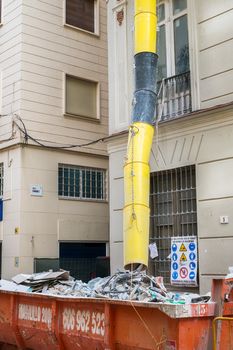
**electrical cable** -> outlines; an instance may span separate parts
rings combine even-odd
[[[17,114],[0,114],[0,118],[3,117],[8,117],[13,116],[13,122],[21,132],[24,136],[25,142],[27,144],[29,139],[41,147],[52,149],[67,149],[78,148],[87,147],[95,144],[100,142],[104,142],[107,140],[111,139],[115,136],[114,135],[106,136],[89,142],[80,144],[76,144],[62,145],[56,146],[49,144],[45,144],[44,142],[52,143],[56,143],[56,142],[38,139],[29,134],[25,124],[21,117]],[[12,136],[8,139],[7,139],[0,141],[0,143],[2,143],[13,139],[14,138],[13,131],[12,132]],[[16,118],[22,125],[22,127],[17,123]]]
[[[15,117],[20,121],[23,126],[24,130],[24,132],[23,132],[25,136],[25,141],[27,144],[28,140],[28,135],[27,130],[25,124],[22,119],[18,114],[14,114]],[[16,124],[19,129],[19,127],[17,123],[14,124]],[[12,120],[15,122],[14,119]]]
[[[99,142],[103,142],[113,137],[112,135],[100,138],[86,143],[80,144],[72,144],[68,145],[54,146],[45,144],[39,139],[34,138],[33,136],[28,133],[26,126],[21,117],[17,114],[0,114],[0,118],[3,117],[8,117],[13,116],[13,122],[17,127],[23,134],[24,135],[25,143],[27,143],[29,139],[34,142],[38,145],[42,147],[53,149],[66,149],[79,148],[86,147],[92,145],[93,145]],[[2,140],[0,140],[0,144],[1,143],[14,139],[13,130],[10,138]],[[22,127],[17,123],[15,119],[18,119],[22,125]],[[53,143],[55,142],[50,141],[45,141],[44,139],[44,142]]]
[[[35,138],[31,135],[28,132],[25,124],[21,117],[17,114],[15,113],[13,114],[0,114],[0,118],[3,117],[8,117],[13,116],[13,121],[17,128],[22,132],[24,136],[25,142],[27,144],[29,139],[41,147],[52,149],[69,149],[87,147],[95,144],[100,142],[104,142],[114,137],[113,135],[108,136],[97,139],[86,143],[80,144],[61,145],[59,146],[49,145],[42,142],[55,143],[51,141],[42,140]],[[12,130],[12,135],[8,139],[0,140],[0,144],[11,140],[14,138],[13,132]],[[17,123],[15,119],[19,120],[22,125],[22,127]],[[156,124],[160,121],[161,117],[161,115],[158,119],[157,117],[157,122]],[[160,85],[159,94],[161,91],[162,85],[161,87]],[[163,102],[162,104],[162,110],[163,108]],[[162,111],[160,111],[160,114],[162,114]]]
[[[15,115],[18,120],[23,124],[23,128],[14,120],[15,125],[17,126],[20,131],[24,134],[25,140],[27,143],[28,139],[29,139],[34,142],[38,145],[42,147],[53,149],[65,149],[80,148],[89,146],[95,144],[99,142],[103,142],[113,137],[111,136],[109,136],[97,139],[86,143],[80,144],[74,144],[58,146],[54,146],[45,144],[38,139],[35,138],[29,134],[24,123],[21,118],[17,115]],[[44,141],[47,142],[51,142],[49,141]]]
[[[2,144],[2,143],[10,141],[14,139],[14,137],[12,134],[10,137],[6,139],[0,140],[0,144]]]
[[[11,116],[11,114],[0,114],[0,117],[7,117]]]

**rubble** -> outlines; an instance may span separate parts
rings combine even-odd
[[[60,270],[62,271],[55,272],[51,271],[33,274],[32,275],[22,274],[17,275],[12,278],[12,281],[16,283],[17,285],[21,285],[28,286],[28,291],[33,292],[44,292],[54,285],[54,284],[58,283],[59,280],[63,280],[65,281],[70,279],[70,276],[68,271]]]
[[[175,304],[183,304],[203,302],[208,302],[211,296],[201,296],[197,294],[168,292],[163,283],[163,277],[148,276],[145,271],[138,270],[132,271],[119,271],[111,276],[103,278],[97,278],[90,280],[87,284],[80,280],[76,280],[70,276],[68,271],[48,272],[34,274],[30,275],[21,274],[12,278],[12,282],[3,280],[0,281],[0,289],[4,290],[43,293],[41,294],[82,298],[99,298],[119,300],[126,300],[145,302],[153,302]]]
[[[11,292],[26,292],[28,291],[28,287],[23,285],[17,285],[16,283],[6,280],[0,280],[0,290],[3,290]]]

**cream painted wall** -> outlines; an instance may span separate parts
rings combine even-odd
[[[7,0],[1,2],[2,10],[2,20],[0,30],[0,105],[0,114],[5,115],[15,113],[19,113],[20,107],[21,72],[20,71],[21,51],[22,31],[21,18],[22,0],[17,0],[13,1]],[[0,148],[3,148],[3,141],[14,135],[14,140],[4,143],[8,145],[17,143],[19,139],[19,134],[12,135],[12,117],[5,116],[0,118],[0,142],[1,140]]]
[[[109,81],[109,106],[110,110],[109,129],[110,134],[126,129],[129,125],[133,92],[133,23],[134,19],[133,12],[133,1],[130,2],[125,0],[118,2],[114,0],[109,0],[108,5],[108,43],[109,51],[108,49]],[[117,22],[117,14],[122,10],[125,16],[121,25]]]
[[[233,110],[232,106],[217,108],[217,105],[232,102],[233,98],[232,82],[233,66],[232,59],[233,51],[233,4],[231,0],[188,0],[189,31],[193,110],[215,107],[206,112],[202,111],[189,116],[168,122],[160,123],[154,139],[150,164],[152,172],[194,164],[196,165],[198,223],[200,278],[200,292],[207,292],[210,288],[210,282],[213,277],[221,277],[227,273],[228,266],[233,264],[232,256],[233,224],[232,210],[233,206],[232,180],[233,164]],[[123,194],[123,165],[126,152],[127,136],[127,128],[130,123],[130,114],[133,85],[133,72],[132,68],[133,48],[133,1],[121,1],[109,0],[108,4],[109,60],[109,74],[110,116],[109,127],[110,133],[116,135],[108,144],[110,175],[110,238],[111,264],[112,272],[123,265],[122,211],[124,199]],[[124,10],[124,22],[119,26],[116,15],[119,10]],[[229,224],[225,225],[220,224],[219,219],[221,215],[229,215]],[[125,134],[117,134],[125,129]]]
[[[46,0],[42,2],[37,0],[22,0],[22,11],[21,18],[22,24],[21,79],[21,116],[31,134],[44,140],[64,144],[82,144],[106,136],[108,132],[108,89],[107,54],[107,30],[106,25],[107,17],[105,0],[99,0],[99,16],[96,20],[99,24],[99,35],[94,35],[65,25],[65,0]],[[84,118],[64,116],[65,74],[69,74],[81,78],[93,80],[99,82],[100,88],[100,121],[91,121]],[[106,155],[106,147],[102,142],[85,148],[85,152]]]
[[[20,146],[19,141],[25,141],[16,128],[12,128],[13,114],[18,114],[23,120],[30,135],[53,144],[83,144],[108,135],[108,94],[106,6],[105,0],[99,0],[99,15],[96,19],[99,26],[99,35],[93,35],[64,25],[65,1],[61,0],[7,0],[3,1],[2,24],[0,30],[0,114],[7,114],[0,121],[0,162],[4,161],[4,220],[0,224],[0,239],[3,243],[2,277],[8,278],[20,272],[33,272],[33,257],[58,257],[58,241],[94,241],[109,242],[108,203],[67,200],[58,199],[57,190],[58,163],[83,165],[108,169],[108,162],[105,142],[101,142],[82,149],[77,148],[72,151],[51,151],[28,146]],[[100,86],[100,118],[99,122],[64,116],[64,78],[66,73],[78,77],[98,81]],[[31,197],[29,186],[33,184],[42,184],[44,192],[42,197]],[[1,142],[10,136],[14,137],[12,141]],[[15,263],[15,258],[19,258],[19,267]],[[18,227],[18,233],[14,232]],[[22,123],[18,121],[22,128]],[[12,149],[12,144],[16,144]]]
[[[233,173],[233,111],[231,106],[223,108],[190,117],[185,120],[181,119],[160,125],[154,140],[150,164],[152,172],[160,170],[169,169],[194,164],[196,165],[198,229],[199,249],[200,289],[202,293],[209,291],[211,278],[219,278],[227,273],[228,267],[233,265],[232,255],[233,233],[233,185],[232,181]],[[109,143],[110,166],[110,234],[111,264],[112,272],[123,265],[123,239],[122,235],[123,229],[122,217],[123,201],[123,164],[126,151],[126,145],[127,133],[126,135],[117,138]],[[229,224],[220,224],[220,218],[223,214],[229,216]]]
[[[231,0],[217,1],[219,0],[188,0],[190,63],[193,110],[210,107],[221,104],[227,103],[233,101],[233,65],[232,61],[233,49],[233,29],[232,25],[233,17],[233,4]],[[109,107],[110,111],[109,130],[110,134],[126,130],[131,120],[131,105],[133,93],[133,57],[134,53],[133,46],[133,1],[123,1],[109,0],[108,4],[109,62]],[[124,12],[124,19],[120,26],[117,20],[117,14],[120,10]]]
[[[4,161],[5,173],[4,218],[0,232],[3,244],[2,274],[4,278],[9,278],[20,272],[29,273],[33,271],[33,258],[51,257],[55,258],[59,256],[58,241],[86,241],[109,242],[109,215],[107,202],[97,202],[59,199],[57,191],[58,185],[58,163],[89,166],[108,169],[108,161],[106,157],[88,156],[76,153],[51,151],[27,146],[0,153],[0,162]],[[30,195],[30,188],[31,184],[41,184],[43,188],[43,197],[35,197]],[[15,257],[19,257],[19,267],[15,266]],[[20,230],[15,234],[15,228]]]
[[[18,234],[15,234],[15,230],[20,224],[20,191],[21,173],[20,169],[21,163],[21,157],[20,153],[19,148],[13,148],[0,153],[0,162],[4,162],[4,186],[3,209],[3,220],[0,225],[1,229],[0,234],[1,235],[0,240],[3,242],[2,247],[2,276],[11,276],[17,273],[17,269],[14,265],[15,261],[15,257],[18,257],[20,253],[20,238]]]

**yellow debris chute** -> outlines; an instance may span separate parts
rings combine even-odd
[[[135,12],[135,17],[134,21],[135,27],[135,87],[132,117],[132,123],[129,129],[129,135],[126,161],[124,167],[124,186],[125,200],[123,216],[124,216],[124,267],[133,269],[139,264],[148,265],[149,225],[150,210],[149,207],[149,188],[150,176],[149,161],[154,131],[154,126],[156,102],[156,70],[158,57],[156,53],[156,30],[157,26],[156,5],[156,0],[134,0]]]

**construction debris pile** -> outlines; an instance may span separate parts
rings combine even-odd
[[[86,284],[81,281],[71,281],[60,283],[48,289],[48,293],[63,295],[69,295],[81,297],[108,298],[120,300],[156,301],[166,301],[167,292],[162,282],[162,278],[148,276],[145,272],[140,272],[120,271],[112,276],[104,278],[97,278],[90,281]]]
[[[181,304],[203,302],[208,302],[211,296],[205,296],[201,297],[197,294],[183,293],[176,293],[168,292],[164,286],[162,277],[147,276],[146,272],[139,270],[133,271],[119,271],[111,276],[103,278],[97,278],[90,280],[87,284],[70,276],[68,271],[48,272],[34,274],[30,275],[20,274],[12,278],[12,282],[3,280],[0,281],[0,290],[4,290],[41,293],[51,295],[85,298],[100,298],[120,300],[130,300],[144,302],[158,302],[176,304]]]

